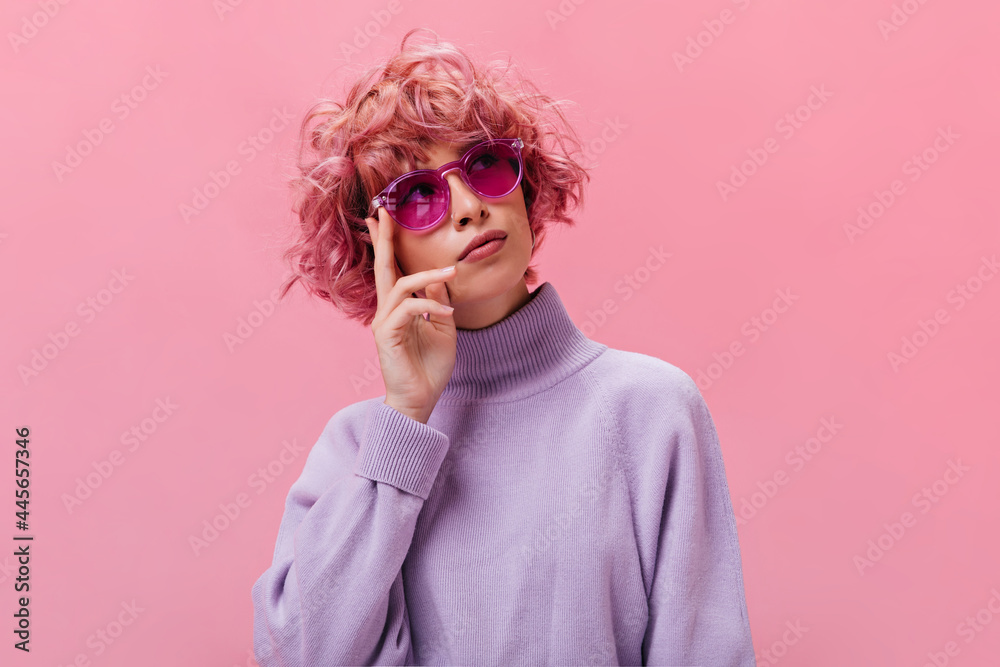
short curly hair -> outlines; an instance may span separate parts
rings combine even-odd
[[[299,235],[283,254],[292,271],[279,290],[281,299],[300,280],[309,293],[333,304],[349,318],[371,325],[377,308],[372,241],[365,222],[370,200],[400,174],[416,168],[417,160],[427,160],[426,148],[435,141],[453,142],[463,146],[493,138],[521,138],[524,167],[522,186],[529,223],[539,249],[548,223],[575,224],[567,212],[583,205],[584,185],[590,177],[585,168],[571,156],[580,151],[580,140],[556,102],[521,76],[509,77],[510,62],[494,61],[478,68],[460,47],[438,40],[436,32],[416,27],[404,35],[398,52],[387,61],[366,71],[351,88],[344,103],[324,98],[312,105],[301,123],[296,174],[290,180]],[[433,43],[407,42],[418,30],[435,35]],[[525,273],[526,283],[536,283],[536,271],[530,264]],[[368,80],[381,68],[381,76],[371,85]]]

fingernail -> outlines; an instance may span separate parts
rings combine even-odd
[[[452,266],[446,267],[442,269],[441,270],[442,273],[450,273],[455,271],[456,267],[454,265]]]

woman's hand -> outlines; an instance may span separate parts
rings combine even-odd
[[[456,356],[457,333],[447,288],[444,283],[455,275],[457,266],[449,274],[439,269],[428,270],[405,276],[401,274],[394,254],[393,239],[395,223],[380,206],[377,219],[366,218],[374,249],[374,272],[377,296],[377,311],[371,324],[386,390],[385,404],[425,424],[453,372]],[[418,298],[412,295],[422,289],[428,298]]]

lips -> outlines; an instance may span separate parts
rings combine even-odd
[[[462,252],[458,259],[459,262],[464,259],[470,252],[483,245],[495,239],[501,239],[506,237],[506,233],[499,230],[489,230],[474,237]]]

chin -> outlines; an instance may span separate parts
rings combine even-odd
[[[487,300],[500,297],[517,288],[524,282],[524,274],[527,269],[527,265],[499,262],[491,266],[483,267],[470,265],[470,273],[461,278],[455,290],[449,293],[453,296],[453,303]],[[479,271],[485,267],[486,271]]]

